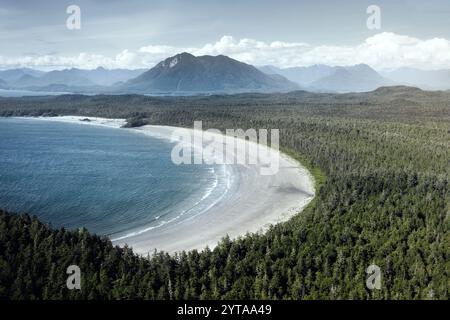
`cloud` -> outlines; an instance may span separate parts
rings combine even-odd
[[[152,45],[144,46],[134,52],[126,49],[112,57],[97,54],[83,53],[73,56],[46,55],[42,56],[27,56],[15,58],[8,58],[0,56],[0,64],[3,68],[23,66],[42,68],[60,68],[75,67],[91,69],[100,66],[108,68],[147,68],[151,67],[163,59],[181,52],[189,52],[195,55],[214,55],[223,54],[244,62],[256,65],[273,65],[281,67],[306,66],[317,64],[340,65],[352,65],[362,63],[368,64],[376,69],[391,69],[401,67],[414,67],[424,69],[450,68],[450,41],[443,38],[435,38],[424,40],[404,35],[385,32],[370,37],[360,44],[353,46],[331,46],[327,45],[315,46],[300,42],[283,42],[279,41],[267,42],[247,38],[241,39],[236,39],[231,36],[224,36],[216,42],[197,47],[181,47],[162,45]]]
[[[109,57],[97,54],[83,53],[73,56],[49,55],[43,55],[37,56],[33,55],[17,58],[8,58],[0,56],[0,65],[3,69],[7,68],[26,67],[42,69],[53,69],[74,68],[93,69],[99,66],[103,66],[107,68],[136,68],[143,65],[136,53],[131,52],[128,50],[124,50],[113,57]]]
[[[426,40],[422,40],[407,36],[399,35],[392,33],[381,33],[367,39],[364,43],[354,48],[354,56],[357,62],[363,62],[373,66],[379,69],[383,68],[387,69],[401,67],[414,67],[424,69],[450,68],[450,41],[442,38],[434,38]]]

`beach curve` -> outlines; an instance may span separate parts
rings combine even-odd
[[[156,250],[171,253],[195,249],[202,250],[207,246],[213,249],[226,234],[232,239],[249,233],[264,232],[272,225],[289,220],[293,216],[301,211],[315,196],[314,180],[309,171],[297,161],[283,153],[266,146],[268,152],[277,153],[279,161],[279,171],[272,175],[260,175],[261,165],[226,165],[233,167],[233,174],[238,175],[237,183],[232,190],[218,200],[207,211],[176,223],[167,224],[157,228],[142,228],[143,232],[132,232],[127,236],[112,240],[113,244],[121,246],[128,245],[135,252],[142,255],[151,254]],[[104,126],[114,128],[120,128],[127,122],[123,119],[110,119],[94,117],[70,116],[39,117],[44,120]],[[173,140],[174,132],[182,130],[192,133],[194,129],[165,126],[146,125],[141,127],[125,129],[137,131],[143,134],[158,138]],[[237,148],[241,145],[245,148],[244,141],[238,138],[233,138]],[[230,143],[230,140],[224,140],[224,144]]]

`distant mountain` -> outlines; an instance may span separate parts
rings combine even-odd
[[[8,88],[8,85],[4,80],[0,79],[0,89],[4,89]]]
[[[29,69],[26,72],[21,69],[15,71],[11,70],[2,71],[7,75],[3,79],[0,71],[0,78],[7,82],[11,88],[25,88],[35,90],[40,90],[59,87],[63,86],[70,91],[80,91],[71,89],[103,87],[121,83],[135,77],[145,71],[142,69],[133,70],[121,69],[114,69],[110,70],[100,67],[93,70],[85,70],[75,68],[45,72]]]
[[[108,86],[120,83],[121,82],[125,82],[140,75],[147,70],[145,69],[136,69],[132,70],[126,69],[106,69],[102,67],[98,67],[97,69],[91,70],[83,70],[84,72],[83,76],[87,78],[92,82],[97,85],[104,86]]]
[[[279,75],[269,75],[264,73],[252,66],[238,61],[222,55],[216,56],[201,56],[197,57],[187,53],[181,53],[158,63],[155,67],[135,78],[128,81],[120,87],[120,91],[140,93],[168,93],[175,94],[216,93],[261,92],[269,92],[286,91],[298,89],[296,84]]]
[[[333,67],[325,65],[312,65],[314,66],[303,67],[299,67],[285,68],[281,69],[274,66],[265,66],[258,68],[262,71],[268,74],[279,74],[305,88],[315,81],[330,75],[336,70],[336,67]]]
[[[281,69],[275,66],[269,65],[264,65],[266,66],[261,66],[257,68],[264,73],[271,75],[276,74],[281,74],[280,72],[284,69]]]
[[[38,77],[36,77],[29,75],[25,75],[12,84],[16,88],[43,87],[54,85],[78,86],[92,86],[95,84],[87,78],[84,74],[83,70],[77,69],[67,69],[63,70],[57,70],[46,73]]]
[[[325,92],[359,92],[370,91],[382,86],[394,85],[393,81],[383,77],[367,65],[361,64],[347,67],[320,65],[315,65],[307,67],[301,67],[285,68],[281,69],[273,66],[265,66],[258,68],[262,71],[268,74],[279,74],[296,83],[307,90]]]
[[[19,68],[17,69],[0,70],[0,79],[9,84],[13,83],[17,81],[21,78],[25,76],[38,77],[44,74],[45,72],[37,70],[26,68]]]
[[[319,79],[311,83],[308,88],[315,91],[338,92],[362,92],[371,91],[383,86],[390,86],[395,84],[393,81],[383,77],[373,69],[367,65],[363,64],[347,67],[335,67],[334,71],[329,75]]]
[[[423,89],[428,90],[446,90],[450,89],[450,70],[423,70],[411,68],[401,68],[388,72],[381,73],[386,77],[392,80],[405,85],[410,85],[417,86]]]

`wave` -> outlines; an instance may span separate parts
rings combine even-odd
[[[201,198],[188,208],[183,210],[174,217],[167,220],[161,220],[160,224],[145,227],[142,229],[130,232],[116,238],[112,238],[111,241],[118,241],[139,235],[175,222],[180,223],[184,221],[189,221],[211,209],[221,201],[228,195],[233,183],[234,176],[232,166],[226,165],[219,165],[222,170],[222,175],[217,174],[215,166],[208,169],[214,175],[214,179],[210,186],[206,188]],[[156,138],[161,139],[175,143],[180,141],[174,138],[174,136],[169,137],[165,134],[159,132],[155,132],[151,130],[137,130],[142,134]],[[186,147],[193,147],[193,151],[194,153],[202,151],[202,147],[197,146],[187,143]],[[208,203],[208,199],[212,196],[217,194],[218,196],[210,203]],[[215,162],[211,159],[216,155],[210,155],[212,158],[203,159],[206,162]],[[224,191],[216,189],[222,186],[224,187]],[[192,135],[195,133],[189,132],[187,133]],[[159,217],[155,221],[159,219],[165,215]],[[206,207],[202,208],[203,203]]]
[[[203,194],[198,201],[197,201],[188,208],[180,212],[175,216],[167,220],[162,220],[159,224],[145,227],[125,234],[115,238],[110,238],[113,242],[122,240],[143,234],[150,231],[167,225],[175,222],[180,223],[191,220],[200,215],[205,213],[216,205],[228,195],[232,187],[234,176],[232,166],[221,165],[221,169],[223,170],[222,175],[218,175],[214,167],[208,169],[214,175],[214,179],[210,186],[206,188]],[[207,200],[212,196],[216,196],[220,191],[220,196],[216,197],[210,204]],[[160,220],[162,216],[156,216],[154,221]],[[204,203],[206,207],[202,208],[201,207]]]

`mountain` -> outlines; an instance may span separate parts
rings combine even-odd
[[[336,70],[336,67],[333,67],[325,65],[316,65],[305,67],[279,68],[270,65],[258,68],[262,71],[268,74],[278,74],[283,76],[289,80],[295,82],[301,86],[306,87],[310,85],[315,81],[330,75]]]
[[[8,88],[8,84],[4,80],[0,79],[0,89],[4,89]]]
[[[175,94],[216,93],[261,92],[269,92],[286,91],[298,89],[296,84],[279,75],[269,75],[264,73],[252,66],[238,61],[222,55],[216,56],[201,56],[197,57],[187,53],[182,53],[168,58],[161,62],[151,69],[137,77],[128,81],[120,87],[120,91],[140,93],[171,93]]]
[[[290,80],[311,91],[332,92],[357,92],[370,91],[382,86],[394,85],[394,82],[383,77],[367,65],[362,64],[348,67],[320,65],[315,65],[307,67],[278,68],[274,66],[265,66],[258,68],[267,74],[279,74]]]
[[[316,91],[337,92],[362,92],[371,91],[383,86],[389,86],[394,84],[393,81],[383,77],[373,69],[367,65],[363,64],[347,67],[335,67],[334,71],[329,75],[319,79],[313,82],[309,85],[309,89]]]
[[[266,74],[272,75],[275,74],[281,74],[281,71],[284,69],[281,69],[275,66],[269,65],[264,65],[266,66],[262,66],[258,67],[259,70]]]
[[[37,70],[26,68],[17,68],[19,69],[0,70],[0,79],[9,84],[13,83],[17,81],[21,78],[25,76],[27,76],[38,77],[44,74],[45,72]]]
[[[12,84],[17,88],[24,88],[43,87],[58,84],[63,84],[67,86],[93,86],[94,83],[84,76],[83,70],[72,68],[74,69],[57,70],[48,72],[38,77],[33,76],[29,75],[25,75]]]
[[[383,73],[384,76],[397,82],[406,85],[414,85],[426,90],[446,90],[450,89],[450,70],[423,70],[411,68],[400,68],[395,70]]]
[[[102,87],[109,86],[123,82],[135,77],[145,71],[142,69],[131,70],[123,69],[112,69],[110,70],[100,67],[93,70],[86,70],[74,68],[47,72],[42,72],[30,69],[26,72],[13,72],[14,76],[9,76],[6,81],[11,87],[18,88],[25,88],[35,90],[39,90],[64,86],[68,91],[80,91],[70,89],[96,89],[96,87]],[[4,72],[10,75],[12,70],[8,70]],[[2,78],[0,72],[0,79]]]
[[[98,67],[97,69],[91,70],[83,70],[83,76],[85,77],[95,84],[101,86],[109,86],[123,82],[127,81],[138,76],[147,70],[145,69],[136,69],[132,70],[126,69],[106,69],[102,67]]]

